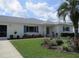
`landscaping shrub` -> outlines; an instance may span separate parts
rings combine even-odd
[[[13,35],[10,35],[10,39],[13,39]]]
[[[61,33],[61,36],[64,37],[71,36],[69,37],[74,37],[74,33]]]
[[[24,33],[23,38],[26,38],[28,36],[25,34]]]
[[[56,40],[44,39],[44,42],[40,45],[46,45],[46,43],[49,47],[53,46],[57,46],[57,44]]]
[[[48,45],[48,41],[49,42],[51,41],[48,39],[44,39],[43,43],[40,44],[43,45]]]
[[[21,38],[19,37],[21,36],[17,35],[17,39]]]
[[[31,35],[25,34],[24,33],[23,38],[34,38],[43,37],[41,34],[37,35],[33,34]]]
[[[62,45],[64,51],[70,52],[74,51],[73,47],[71,46],[72,45],[67,42]]]
[[[75,50],[71,47],[67,46],[63,46],[63,50],[69,52],[73,52]]]
[[[57,44],[56,40],[50,40],[49,44],[48,42],[49,46],[57,46]]]
[[[63,45],[63,50],[65,51],[69,51],[68,46]]]
[[[24,33],[23,38],[31,38],[33,36],[25,34]]]
[[[63,47],[63,50],[67,52],[68,51],[68,47]]]
[[[56,40],[57,44],[58,45],[62,45],[64,43],[63,40]]]
[[[56,40],[50,40],[50,42],[48,42],[49,49],[56,49],[57,48],[57,44]]]

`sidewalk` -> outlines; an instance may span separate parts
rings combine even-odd
[[[8,41],[10,40],[0,40],[0,58],[22,58],[21,54],[17,51],[15,47]]]

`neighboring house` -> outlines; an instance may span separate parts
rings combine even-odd
[[[10,35],[14,35],[15,38],[16,36],[17,35],[21,37],[19,38],[22,38],[24,34],[31,35],[40,35],[45,36],[56,35],[56,34],[60,35],[60,33],[73,33],[73,28],[72,23],[65,24],[61,22],[59,23],[52,22],[48,21],[44,21],[33,18],[22,18],[16,17],[4,16],[0,16],[0,38],[10,38]]]

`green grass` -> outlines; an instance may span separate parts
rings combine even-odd
[[[22,55],[23,57],[28,58],[56,58],[54,57],[59,58],[68,58],[66,57],[70,58],[74,58],[72,57],[77,58],[79,57],[79,54],[77,53],[72,53],[74,54],[70,53],[66,53],[54,50],[50,50],[45,48],[41,46],[41,44],[43,41],[44,40],[39,40],[40,38],[36,40],[33,40],[34,38],[31,40],[32,39],[26,40],[28,39],[24,40],[12,40],[11,42]]]

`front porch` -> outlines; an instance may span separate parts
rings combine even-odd
[[[43,28],[44,32],[44,36],[50,37],[53,36],[51,37],[55,37],[60,34],[59,33],[57,26],[53,25],[47,25],[45,26],[44,24],[44,30]]]

